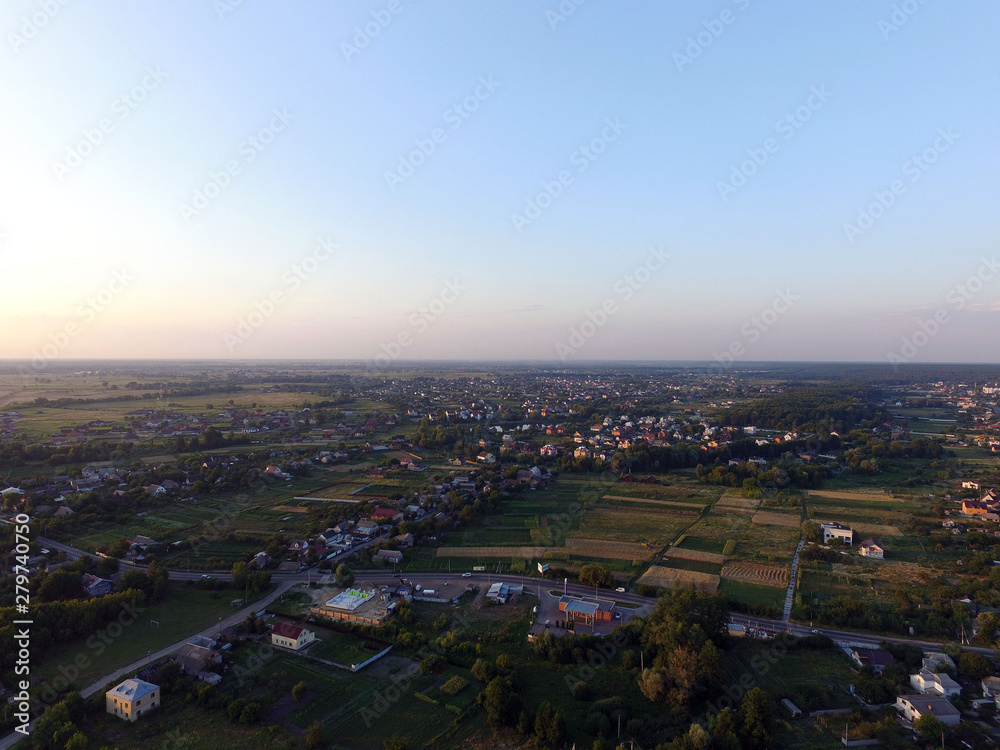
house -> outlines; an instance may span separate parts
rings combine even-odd
[[[922,664],[922,668],[935,672],[939,671],[941,668],[946,667],[955,670],[956,666],[954,661],[951,657],[944,653],[927,651],[923,653]]]
[[[397,550],[390,550],[382,549],[376,553],[375,558],[396,564],[400,563],[403,558],[402,552]]]
[[[994,676],[988,676],[983,678],[981,684],[982,690],[985,697],[995,698],[1000,697],[1000,677]]]
[[[587,448],[582,446],[574,450],[574,458],[580,459],[587,458],[591,457],[591,451]]]
[[[400,511],[384,508],[378,508],[370,513],[370,515],[372,520],[381,523],[389,522],[396,523],[403,520],[404,514]]]
[[[546,445],[542,446],[540,450],[540,456],[544,458],[556,458],[558,455],[558,448],[552,445]]]
[[[477,456],[477,461],[486,465],[492,465],[496,463],[496,459],[495,455],[489,452],[480,452]]]
[[[958,723],[961,719],[960,711],[944,697],[933,697],[925,695],[908,695],[906,696],[898,696],[896,700],[896,707],[908,721],[915,722],[925,715],[930,714],[934,716],[946,725],[951,726]]]
[[[293,539],[288,548],[290,552],[301,553],[307,551],[309,547],[309,542],[304,539]]]
[[[980,515],[984,515],[990,512],[990,508],[985,501],[978,500],[963,500],[962,505],[962,514],[973,516]]]
[[[277,621],[273,627],[271,633],[271,644],[297,651],[298,651],[315,640],[315,633],[300,626]]]
[[[875,559],[884,559],[884,548],[877,544],[873,539],[869,538],[864,541],[859,545],[858,550],[861,556],[869,557]]]
[[[853,531],[850,527],[842,525],[838,523],[825,523],[821,525],[823,537],[823,543],[828,544],[835,539],[841,540],[845,546],[852,546],[853,542]]]
[[[69,507],[64,505],[58,508],[53,515],[54,517],[59,518],[65,517],[69,516],[74,515],[74,511]]]
[[[967,489],[980,490],[980,483],[976,481],[967,481],[962,481],[962,488]]]
[[[357,523],[354,532],[355,534],[365,537],[371,537],[379,533],[379,527],[378,523],[372,520],[362,520]]]
[[[880,672],[886,667],[897,663],[889,652],[875,649],[859,648],[854,648],[851,655],[854,662],[859,666],[872,666],[875,672]]]
[[[137,679],[126,679],[117,686],[106,692],[106,712],[134,723],[143,713],[147,713],[160,705],[160,686]]]
[[[179,649],[175,656],[175,660],[181,667],[185,674],[192,675],[197,675],[212,665],[220,663],[222,659],[220,652],[198,644],[188,643]]]
[[[402,547],[411,547],[415,544],[415,539],[413,534],[408,532],[408,533],[398,535],[394,537],[395,541],[399,543]]]
[[[922,669],[917,673],[909,676],[909,680],[912,687],[921,694],[936,694],[948,698],[961,693],[961,686],[946,673],[935,673],[927,669]]]
[[[83,575],[81,583],[88,596],[102,596],[112,592],[114,583],[111,580],[105,579],[89,573]]]
[[[259,569],[264,569],[271,562],[271,558],[263,551],[262,551],[255,554],[252,562],[256,564]]]

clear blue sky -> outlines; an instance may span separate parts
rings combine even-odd
[[[987,261],[1000,252],[997,234],[1000,10],[995,2],[841,0],[817,3],[711,2],[370,2],[102,2],[9,0],[0,12],[0,165],[0,255],[5,278],[1,356],[315,358],[710,359],[734,346],[736,360],[885,360],[924,327],[906,358],[918,361],[998,361],[1000,275]],[[875,202],[870,224],[858,214]]]

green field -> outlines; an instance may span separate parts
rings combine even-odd
[[[186,583],[171,582],[167,598],[163,602],[141,608],[135,621],[123,627],[118,638],[110,638],[116,631],[114,627],[107,625],[99,629],[93,638],[66,644],[46,653],[43,660],[33,668],[33,676],[51,679],[75,672],[74,683],[81,689],[102,676],[180,640],[193,635],[232,615],[234,611],[230,605],[232,599],[243,596],[242,592],[202,590]],[[100,633],[107,633],[108,638],[102,638]]]

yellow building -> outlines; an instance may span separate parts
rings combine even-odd
[[[136,679],[126,679],[116,687],[106,692],[106,712],[132,722],[136,721],[143,713],[147,713],[160,705],[160,689],[157,685]]]

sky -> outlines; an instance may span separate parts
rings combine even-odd
[[[993,362],[1000,360],[1000,246],[997,235],[1000,6],[989,0],[833,0],[796,4],[740,0],[611,3],[606,0],[495,2],[190,0],[184,3],[60,0],[8,0],[0,11],[0,264],[3,271],[1,358],[61,358],[360,359],[383,365],[419,359],[579,361],[606,360]]]

